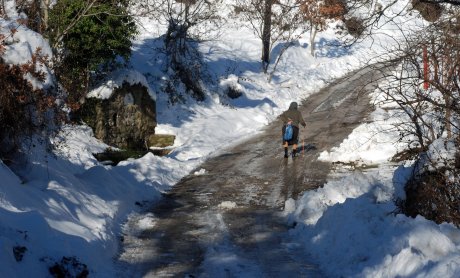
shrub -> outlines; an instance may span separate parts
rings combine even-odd
[[[167,32],[164,37],[165,49],[167,54],[169,66],[173,71],[164,87],[164,91],[169,94],[170,99],[170,103],[181,102],[185,100],[185,94],[189,95],[198,101],[202,101],[206,98],[205,91],[200,82],[204,74],[202,70],[203,65],[201,55],[194,40],[188,38],[188,27],[184,24],[174,20],[170,20]]]
[[[133,18],[128,13],[128,0],[98,0],[93,6],[88,6],[88,1],[82,0],[61,0],[56,3],[50,13],[49,27],[50,31],[49,35],[56,58],[56,67],[55,71],[58,79],[65,89],[70,92],[69,101],[75,105],[86,93],[91,84],[90,73],[101,73],[116,67],[118,58],[128,59],[131,53],[132,40],[137,32],[136,25]]]
[[[87,265],[81,262],[75,257],[62,257],[61,261],[56,263],[48,269],[50,274],[54,277],[60,278],[63,277],[69,277],[84,278],[89,276],[89,271]]]
[[[438,3],[424,3],[419,0],[412,0],[412,5],[413,9],[419,11],[423,18],[428,21],[433,22],[437,21],[441,16],[443,11],[443,10],[442,6]]]
[[[460,212],[458,209],[460,206],[460,185],[456,183],[453,183],[447,179],[442,170],[436,172],[432,171],[423,173],[420,177],[415,177],[409,181],[405,188],[406,194],[406,199],[402,204],[402,209],[405,214],[412,217],[420,215],[439,224],[445,222],[450,222],[460,227]]]
[[[45,23],[42,19],[42,10],[40,6],[41,1],[16,0],[16,7],[19,13],[24,12],[27,16],[27,20],[24,20],[22,23],[32,30],[41,33],[46,29]]]
[[[437,223],[448,222],[460,226],[460,213],[459,209],[460,205],[460,152],[457,138],[452,140],[439,139],[430,145],[428,151],[419,155],[419,157],[416,161],[412,178],[407,184],[405,188],[406,194],[406,198],[402,204],[403,212],[410,216],[422,215],[424,217]]]
[[[345,19],[344,22],[347,29],[350,34],[355,37],[360,37],[363,33],[365,30],[365,26],[363,20],[356,17],[350,17],[352,18]]]
[[[56,107],[55,98],[42,89],[34,88],[30,81],[24,76],[28,75],[32,76],[39,81],[44,82],[45,74],[36,68],[37,59],[43,59],[40,54],[40,49],[38,49],[29,63],[21,65],[12,65],[6,64],[0,57],[0,131],[0,155],[3,155],[19,146],[19,141],[22,136],[27,135],[39,129],[48,123],[48,112]],[[0,56],[3,48],[2,41],[0,37]]]
[[[229,98],[234,99],[236,99],[242,96],[244,94],[239,89],[233,86],[229,86],[226,90],[226,94]]]

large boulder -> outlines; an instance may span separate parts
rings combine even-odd
[[[157,124],[156,117],[156,103],[147,85],[139,83],[132,84],[132,82],[123,81],[120,86],[114,86],[111,93],[102,97],[95,94],[89,94],[82,107],[81,113],[81,117],[93,130],[96,137],[109,145],[124,149],[144,149],[148,148],[147,143],[148,138],[155,133],[155,128]]]

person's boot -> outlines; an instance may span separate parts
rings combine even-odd
[[[284,157],[287,158],[288,158],[288,149],[286,146],[284,149],[284,154],[285,152]]]
[[[297,150],[295,149],[293,149],[292,154],[292,158],[295,158],[297,155]]]

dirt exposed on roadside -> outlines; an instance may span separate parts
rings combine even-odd
[[[307,123],[307,128],[300,130],[300,138],[306,149],[295,159],[284,159],[281,144],[281,122],[277,120],[266,127],[262,133],[238,145],[223,151],[200,166],[206,173],[202,175],[190,175],[181,180],[164,198],[159,204],[149,211],[155,215],[156,223],[152,228],[135,237],[126,235],[123,245],[123,252],[119,258],[122,276],[128,273],[132,277],[237,277],[259,272],[265,277],[320,277],[318,270],[304,255],[305,251],[287,239],[286,234],[290,227],[282,214],[286,201],[291,198],[297,200],[304,192],[323,186],[330,172],[331,164],[317,160],[318,155],[323,151],[339,145],[357,125],[363,122],[372,110],[368,95],[378,77],[378,71],[368,68],[356,72],[337,81],[305,100],[299,107]]]

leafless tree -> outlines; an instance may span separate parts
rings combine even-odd
[[[173,74],[169,73],[169,79],[164,86],[164,90],[169,93],[171,102],[175,102],[182,99],[181,94],[176,88],[185,86],[186,92],[190,93],[196,100],[204,100],[205,96],[201,83],[202,75],[202,62],[201,55],[196,48],[196,42],[215,38],[210,34],[217,34],[221,21],[222,0],[148,0],[135,4],[135,8],[140,14],[154,19],[165,26],[166,31],[162,38],[164,42],[164,49],[167,59],[167,70],[173,69]]]
[[[159,23],[167,26],[169,32],[174,33],[168,35],[177,36],[181,49],[184,45],[184,41],[191,40],[200,40],[209,38],[210,31],[215,31],[221,22],[220,13],[219,13],[223,6],[222,0],[148,0],[133,4],[139,15],[150,17],[156,19]]]
[[[343,1],[337,0],[301,0],[301,9],[304,19],[310,23],[310,45],[311,55],[314,56],[315,46],[315,39],[318,31],[323,31],[326,26],[327,20],[333,19],[337,20],[342,19],[346,11],[346,7]]]
[[[386,82],[381,84],[379,88],[383,102],[390,101],[397,104],[408,120],[397,127],[400,131],[401,139],[409,139],[409,145],[418,147],[422,151],[426,151],[428,146],[436,139],[445,136],[449,139],[459,140],[460,98],[459,78],[460,74],[460,31],[459,13],[455,12],[432,24],[418,33],[406,38],[397,49],[392,51],[399,60],[399,64],[397,68],[386,75]],[[412,141],[408,138],[415,138],[416,142]]]
[[[449,4],[457,6],[460,6],[460,1],[458,0],[419,0],[420,2],[432,4]]]
[[[438,28],[439,32],[431,37],[431,43],[432,47],[430,55],[431,63],[434,72],[429,80],[432,86],[442,93],[446,104],[446,118],[449,119],[452,112],[460,116],[459,98],[460,88],[459,84],[460,80],[460,12],[459,10],[451,17],[442,22]],[[451,129],[449,129],[449,138],[451,133]],[[437,39],[438,44],[435,43]],[[436,48],[437,45],[441,47]]]
[[[262,45],[262,52],[261,59],[263,66],[264,72],[267,72],[270,61],[270,54],[275,43],[282,41],[291,41],[296,34],[305,30],[305,23],[300,12],[300,6],[298,0],[236,0],[235,11],[251,28],[257,36],[261,39]]]
[[[6,15],[5,2],[5,0],[0,0],[0,16],[3,17]]]
[[[378,92],[380,105],[395,117],[390,120],[395,121],[394,129],[399,132],[401,142],[407,143],[409,150],[400,155],[402,160],[409,156],[415,160],[413,175],[405,187],[406,200],[399,202],[400,207],[404,213],[414,217],[419,214],[438,223],[448,221],[460,226],[460,216],[457,212],[460,199],[460,62],[460,8],[451,1],[433,1],[413,0],[407,8],[413,8],[412,12],[418,12],[425,19],[424,26],[419,26],[420,30],[396,42],[400,44],[396,48],[388,49],[388,66],[381,67],[385,78],[379,83]],[[394,19],[385,12],[390,6],[376,8],[384,13],[369,12],[369,17],[364,19],[368,28],[365,35],[374,33],[380,21],[390,22]]]

